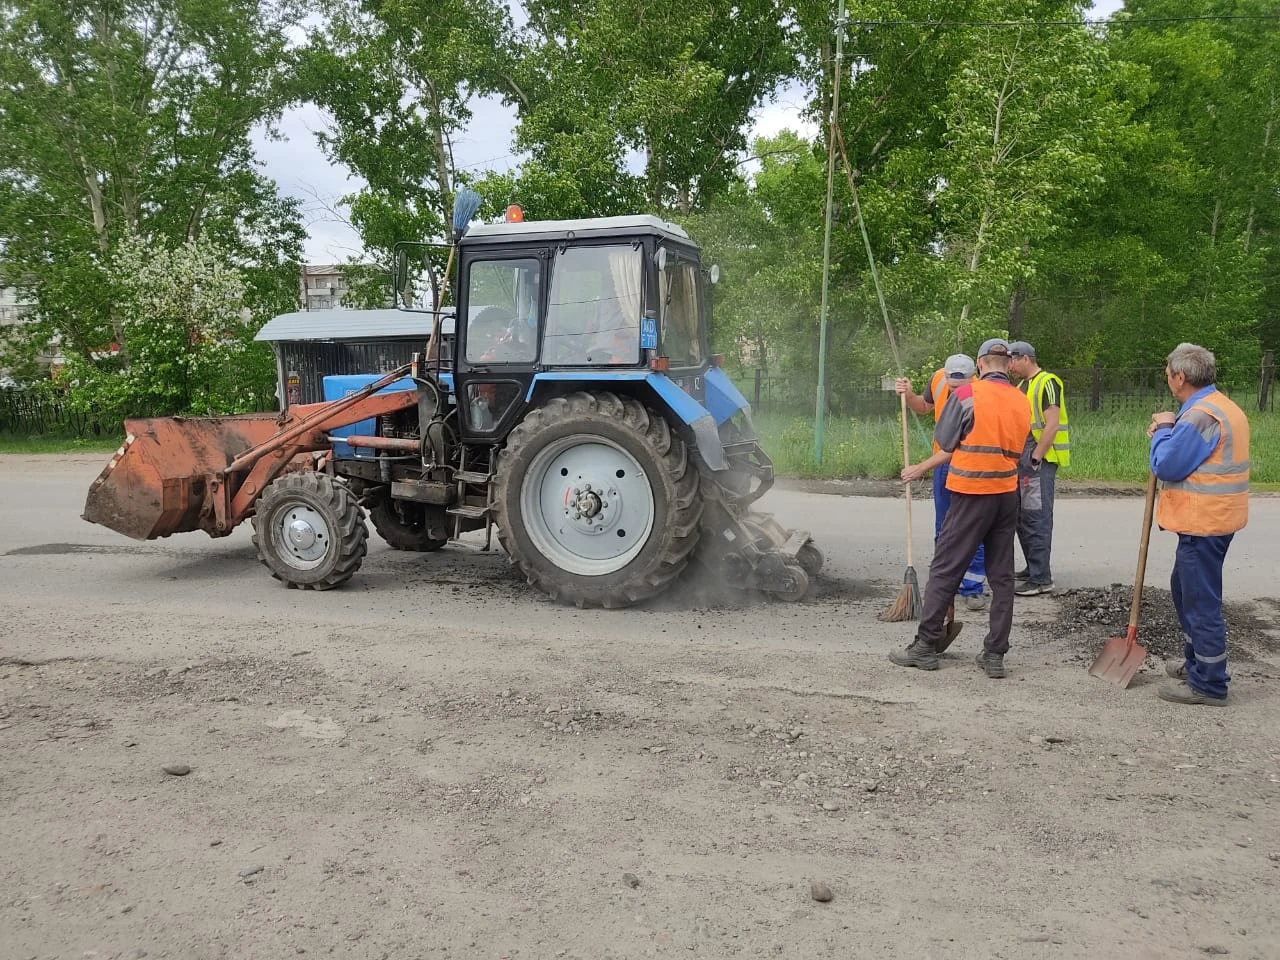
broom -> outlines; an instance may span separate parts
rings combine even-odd
[[[464,186],[455,194],[451,224],[452,229],[450,250],[444,273],[443,282],[437,299],[432,331],[427,345],[427,359],[438,359],[438,346],[440,334],[441,311],[448,288],[452,264],[457,248],[458,243],[481,205],[482,199],[478,194]]]
[[[903,585],[895,601],[880,617],[883,622],[898,622],[918,619],[921,612],[921,598],[917,575],[913,565],[912,547],[911,492],[911,483],[904,483],[907,525],[907,563]],[[904,467],[910,462],[909,453],[906,396],[901,395],[901,418]]]

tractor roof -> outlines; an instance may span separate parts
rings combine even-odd
[[[361,310],[331,309],[333,310],[301,311],[278,315],[267,322],[254,337],[255,341],[278,342],[368,340],[372,339],[421,338],[430,335],[433,320],[430,312],[389,309]],[[453,332],[453,307],[446,307],[442,312],[442,332],[448,334]]]
[[[591,238],[626,237],[652,234],[688,243],[692,242],[685,230],[676,224],[651,215],[629,215],[612,217],[494,223],[478,224],[470,228],[460,242],[465,245],[493,242],[536,240],[561,240]]]

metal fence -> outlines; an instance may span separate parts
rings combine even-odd
[[[1112,368],[1095,367],[1052,370],[1063,379],[1068,413],[1087,412],[1118,415],[1148,413],[1171,407],[1164,367]],[[734,372],[732,377],[757,412],[812,416],[816,402],[816,383],[808,379],[766,373],[758,368]],[[870,418],[895,415],[900,407],[890,378],[862,377],[851,382],[847,380],[828,384],[827,409],[832,415]],[[1269,361],[1248,376],[1231,376],[1229,371],[1221,372],[1217,385],[1248,412],[1275,410],[1274,364]]]
[[[109,434],[118,428],[120,418],[114,415],[78,409],[68,398],[32,391],[9,389],[0,389],[0,434],[24,437],[39,436],[62,436],[80,438]]]

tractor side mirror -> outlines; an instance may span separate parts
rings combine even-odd
[[[437,249],[447,251],[448,246],[413,242],[400,242],[394,246],[391,276],[395,305],[400,310],[433,312],[439,304],[441,293],[438,270],[435,262]]]
[[[394,255],[393,278],[393,290],[398,296],[407,290],[409,276],[409,259],[408,252],[401,248],[397,248]]]

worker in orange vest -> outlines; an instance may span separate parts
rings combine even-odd
[[[1031,411],[1025,397],[1009,379],[1010,349],[1005,339],[985,340],[976,355],[980,379],[954,387],[937,420],[934,436],[940,450],[921,463],[906,466],[900,476],[908,483],[946,462],[950,467],[946,483],[951,499],[930,567],[916,638],[906,649],[889,653],[892,663],[932,671],[939,667],[937,644],[944,634],[947,610],[979,543],[983,545],[991,596],[988,632],[976,662],[989,678],[1005,677],[1004,656],[1009,648],[1014,600],[1014,548],[1019,514],[1018,463],[1031,423]]]
[[[1226,628],[1222,613],[1222,580],[1224,560],[1234,534],[1247,524],[1250,471],[1250,424],[1242,410],[1215,387],[1216,361],[1212,351],[1184,342],[1168,355],[1166,369],[1168,387],[1181,406],[1177,415],[1164,411],[1154,414],[1147,434],[1151,440],[1150,468],[1161,483],[1156,518],[1160,528],[1179,535],[1171,581],[1172,600],[1184,635],[1184,660],[1166,663],[1166,672],[1174,680],[1158,689],[1160,698],[1182,704],[1226,705],[1228,698]]]
[[[976,378],[976,368],[973,360],[965,354],[955,354],[948,357],[941,368],[933,373],[923,395],[913,393],[909,378],[900,378],[895,381],[895,392],[906,397],[908,407],[918,414],[934,413],[935,426],[952,388]],[[984,555],[983,546],[979,545],[968,567],[958,591],[968,609],[976,611],[986,609]],[[935,542],[940,533],[950,502],[950,491],[945,487],[950,465],[943,463],[933,469],[932,486],[935,517]],[[939,453],[939,445],[933,440],[933,454]]]

